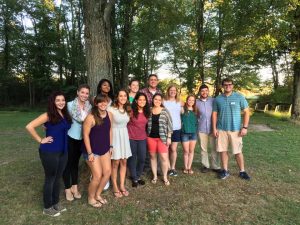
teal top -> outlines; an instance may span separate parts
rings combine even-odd
[[[182,127],[182,133],[196,133],[197,131],[198,124],[197,120],[197,116],[196,115],[192,110],[188,110],[188,111],[184,113],[181,115]]]
[[[248,108],[248,104],[244,96],[238,93],[234,92],[229,96],[227,96],[223,94],[218,96],[215,100],[213,104],[213,112],[217,112],[217,129],[219,130],[230,131],[239,131],[241,127],[241,110]]]
[[[134,99],[134,97],[129,96],[129,101],[131,105]]]

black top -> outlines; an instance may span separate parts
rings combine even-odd
[[[154,138],[160,138],[159,131],[159,118],[160,114],[154,115],[156,114],[152,114],[152,124],[151,131],[149,135],[149,137]]]

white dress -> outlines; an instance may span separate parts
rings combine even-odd
[[[132,156],[129,140],[128,132],[127,127],[127,122],[128,124],[130,118],[126,112],[122,113],[117,109],[113,107],[108,107],[107,111],[111,112],[112,116],[112,141],[113,149],[111,159],[116,160],[122,159],[126,159]]]

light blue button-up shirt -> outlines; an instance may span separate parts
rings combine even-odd
[[[213,106],[214,98],[209,97],[205,100],[199,99],[196,100],[196,105],[199,111],[198,124],[198,132],[209,134],[211,133],[212,127],[211,120],[212,110]]]

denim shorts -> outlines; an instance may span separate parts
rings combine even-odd
[[[181,141],[184,142],[193,141],[197,140],[197,133],[181,133]]]
[[[171,137],[171,141],[174,142],[181,142],[181,130],[173,130],[172,136]]]
[[[88,160],[88,154],[86,153],[82,153],[84,160]],[[93,153],[93,154],[95,158],[100,156],[100,155]]]

